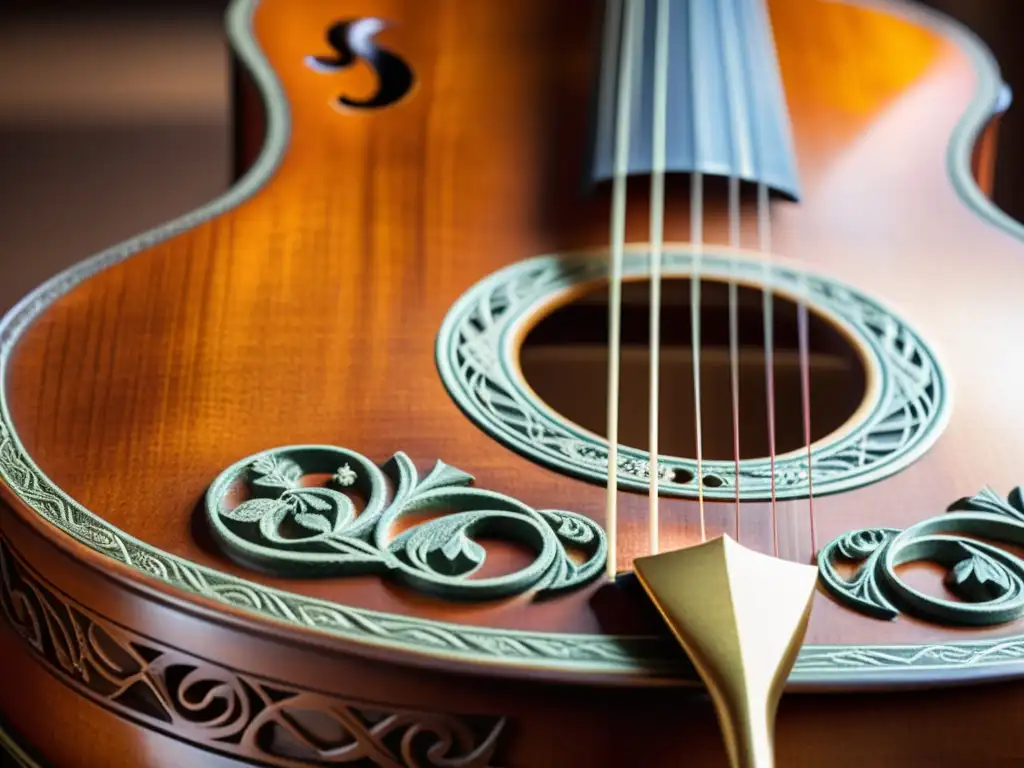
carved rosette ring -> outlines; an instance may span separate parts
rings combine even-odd
[[[843,492],[866,486],[907,466],[932,445],[946,424],[951,400],[947,378],[926,340],[898,315],[851,286],[780,264],[771,264],[767,274],[763,260],[703,250],[700,268],[704,278],[725,281],[740,279],[754,285],[766,285],[779,295],[803,296],[809,307],[843,331],[863,356],[866,368],[879,381],[876,393],[866,401],[860,418],[807,451],[796,451],[775,458],[744,459],[738,467],[732,460],[703,460],[699,475],[696,459],[662,454],[656,462],[662,496],[733,501],[738,485],[742,500],[805,498],[810,493],[809,478],[813,474],[815,494]],[[490,275],[468,290],[451,308],[437,336],[436,362],[443,384],[459,408],[492,438],[539,464],[592,483],[607,484],[609,453],[608,441],[580,427],[541,401],[525,379],[518,359],[521,340],[547,310],[572,293],[601,285],[608,277],[609,259],[591,254],[564,254],[525,259]],[[647,451],[621,444],[616,455],[619,488],[645,493],[650,484],[651,462]],[[665,277],[688,277],[695,270],[693,255],[684,247],[667,244],[662,256]],[[645,279],[649,274],[649,254],[642,250],[624,254],[623,273],[625,279]]]
[[[381,469],[359,453],[332,446],[290,446],[267,451],[240,461],[221,474],[210,487],[206,501],[208,519],[217,541],[228,556],[244,566],[278,575],[312,577],[382,574],[423,592],[451,599],[496,599],[532,592],[537,596],[549,596],[577,588],[601,573],[608,553],[605,532],[589,518],[569,511],[534,509],[514,499],[492,491],[470,487],[472,476],[440,462],[421,480],[412,461],[400,451]],[[474,539],[481,536],[526,546],[535,554],[531,562],[514,573],[470,579],[486,561],[486,549]],[[419,522],[395,534],[414,514]],[[584,555],[580,562],[569,555],[570,548]],[[388,479],[395,489],[389,501]]]
[[[935,623],[966,626],[987,626],[1008,622],[1024,615],[1024,560],[995,544],[1024,545],[1024,495],[1018,486],[1005,500],[988,487],[975,496],[961,499],[950,506],[948,514],[924,520],[902,531],[882,527],[852,531],[830,542],[819,554],[820,578],[826,588],[844,605],[877,618],[893,619],[901,613]],[[932,562],[947,569],[946,586],[960,601],[948,600],[922,593],[902,580],[897,569],[911,562]],[[843,564],[860,563],[852,577],[844,578],[837,568]]]

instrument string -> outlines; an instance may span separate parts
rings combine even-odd
[[[609,350],[607,411],[608,467],[606,498],[606,524],[609,547],[607,562],[608,575],[614,579],[617,562],[617,495],[618,443],[622,276],[625,238],[626,202],[630,132],[630,112],[632,93],[635,31],[642,28],[644,0],[623,0],[618,5],[624,18],[616,102],[615,135],[615,151],[612,194],[611,239],[612,262],[609,283]],[[609,2],[609,13],[613,11]]]
[[[807,452],[807,471],[809,530],[812,558],[816,556],[816,544],[813,487],[813,469],[811,443],[810,376],[809,341],[809,314],[807,304],[807,296],[808,292],[806,274],[800,272],[800,294],[798,304],[798,335],[801,387],[801,405],[804,441]]]
[[[729,353],[732,408],[733,447],[735,474],[735,520],[736,540],[740,540],[741,515],[740,462],[740,426],[738,301],[738,285],[734,269],[734,263],[730,259],[730,278],[728,287],[729,339]],[[739,249],[741,241],[740,222],[740,186],[738,176],[729,176],[729,242],[732,249]]]
[[[701,358],[701,318],[700,314],[701,294],[701,282],[700,275],[703,245],[703,174],[695,169],[691,177],[691,245],[693,257],[691,283],[691,340],[695,417],[696,476],[695,480],[697,484],[700,533],[701,542],[706,541],[707,537],[704,498],[703,472],[701,386],[700,362]]]
[[[764,336],[765,378],[767,406],[767,426],[769,446],[771,517],[774,556],[779,556],[776,486],[776,426],[774,372],[774,301],[772,289],[772,276],[770,256],[772,246],[770,212],[767,185],[759,182],[757,190],[757,206],[759,245],[759,250],[763,258],[762,312]]]
[[[609,575],[614,576],[616,565],[619,408],[621,368],[621,313],[629,151],[634,62],[642,55],[645,0],[620,0],[616,10],[621,31],[616,106],[611,232],[611,267],[609,290],[608,438],[607,528],[610,541],[608,563]],[[649,492],[649,545],[652,555],[660,550],[659,465],[661,315],[663,266],[669,42],[669,0],[656,0],[653,103],[649,267],[650,271]],[[701,277],[704,241],[704,174],[696,168],[691,175],[691,342],[694,398],[696,477],[701,542],[708,540],[703,477],[703,434],[701,372]],[[772,239],[768,187],[760,182],[757,189],[758,240],[764,268],[762,303],[770,474],[773,553],[779,555],[776,467],[777,428],[774,365],[774,301],[771,262]],[[732,437],[736,480],[734,497],[737,539],[741,524],[741,455],[739,354],[738,281],[731,271],[728,287],[730,389],[732,412]],[[797,300],[803,434],[807,450],[811,545],[815,548],[811,446],[809,320],[805,283]],[[738,177],[729,176],[729,243],[735,250],[741,246],[740,183]],[[699,139],[698,120],[694,127],[695,148]],[[699,88],[699,74],[694,70],[694,87]]]
[[[695,433],[696,481],[698,498],[700,541],[705,542],[707,537],[704,495],[701,378],[701,273],[703,249],[703,174],[699,167],[702,146],[704,111],[696,108],[693,117],[694,170],[691,175],[690,238],[692,261],[690,286],[691,324],[691,342],[695,421]],[[699,105],[703,88],[698,57],[694,55],[692,59],[691,84],[694,103]],[[691,17],[690,24],[690,43],[692,50],[698,50],[701,42],[697,36],[699,27]],[[691,4],[690,13],[694,14],[695,8]]]
[[[659,442],[660,388],[661,263],[663,248],[667,118],[669,23],[669,0],[658,0],[655,47],[650,223],[650,368],[649,447],[650,465],[649,530],[651,555],[659,553]]]
[[[741,202],[740,169],[750,167],[751,151],[746,125],[748,121],[747,107],[743,86],[742,55],[738,49],[739,44],[733,32],[739,23],[731,4],[725,2],[718,11],[719,30],[723,44],[724,82],[730,121],[729,136],[734,161],[737,171],[728,175],[728,238],[730,248],[735,252],[741,248]],[[736,258],[730,258],[728,286],[729,368],[730,381],[734,470],[735,533],[737,542],[741,540],[741,443],[738,306],[739,302],[739,282]]]

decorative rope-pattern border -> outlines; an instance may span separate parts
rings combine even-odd
[[[302,597],[196,565],[134,539],[68,497],[33,462],[16,435],[7,402],[0,391],[0,477],[27,507],[86,547],[150,575],[181,591],[238,607],[266,620],[318,631],[356,642],[415,655],[502,666],[509,674],[538,667],[556,671],[571,680],[582,674],[668,675],[695,680],[676,646],[666,638],[560,634],[479,628],[385,614]],[[229,33],[236,52],[252,74],[267,104],[268,128],[264,150],[251,170],[230,192],[197,211],[74,266],[34,291],[0,321],[0,381],[4,381],[12,350],[21,334],[50,304],[93,275],[145,249],[227,211],[248,199],[274,174],[284,153],[289,133],[288,109],[281,88],[250,31],[256,0],[235,0],[229,11]],[[790,678],[794,685],[917,684],[1016,675],[1024,671],[1024,634],[1001,639],[933,645],[881,646],[804,646]],[[998,98],[999,72],[989,53],[973,35],[936,13],[902,10],[913,21],[935,27],[964,47],[974,61],[980,80],[978,93],[955,131],[949,154],[950,174],[966,205],[1014,236],[1024,240],[1024,227],[1011,221],[980,194],[969,172],[970,149]]]

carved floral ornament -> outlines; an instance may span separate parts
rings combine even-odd
[[[1024,617],[1024,561],[999,545],[1024,546],[1024,494],[1019,486],[1005,500],[988,487],[975,496],[960,499],[950,506],[947,514],[924,520],[902,531],[888,528],[874,528],[852,531],[830,542],[819,554],[819,572],[824,587],[843,604],[865,614],[890,621],[902,613],[937,624],[972,626],[991,626]],[[928,560],[947,569],[946,586],[960,601],[947,600],[926,594],[908,585],[897,572],[901,565]],[[843,565],[856,565],[856,571],[847,579],[838,570]]]
[[[512,498],[487,490],[469,487],[473,477],[441,462],[422,480],[409,457],[399,452],[381,469],[363,456],[347,449],[330,446],[293,446],[279,448],[242,460],[221,474],[207,491],[207,516],[215,537],[229,557],[248,567],[281,575],[328,576],[380,574],[418,590],[450,599],[482,599],[506,597],[531,591],[540,598],[582,586],[602,572],[607,556],[606,534],[596,523],[581,514],[557,510],[536,510]],[[486,560],[486,550],[473,539],[478,536],[508,540],[531,549],[535,559],[513,574],[471,579]],[[440,513],[393,536],[403,517],[433,512]],[[582,562],[574,561],[568,550],[582,552]],[[389,501],[388,478],[395,489]],[[238,495],[245,497],[240,503],[231,500]],[[364,506],[358,515],[355,500]]]
[[[456,600],[493,599],[528,593],[540,598],[582,586],[601,573],[607,556],[606,534],[598,524],[575,512],[533,509],[509,497],[469,486],[471,476],[440,462],[422,480],[406,454],[398,453],[381,469],[360,454],[333,446],[291,446],[264,452],[240,461],[220,475],[207,492],[207,515],[218,542],[231,558],[248,567],[285,576],[328,577],[374,573],[396,580],[422,592]],[[884,528],[853,530],[825,546],[818,557],[821,584],[844,605],[875,618],[893,619],[902,612],[937,624],[992,625],[1024,616],[1024,562],[1006,550],[972,537],[979,536],[1010,544],[1024,544],[1024,495],[1018,488],[1004,501],[989,489],[951,505],[949,514],[920,522],[904,531]],[[471,578],[486,560],[486,549],[473,539],[485,534],[531,547],[535,559],[514,574],[478,579]],[[948,568],[947,585],[960,602],[925,595],[902,580],[896,570],[903,564],[924,559]],[[392,536],[403,516],[433,511],[439,514]],[[580,564],[569,555],[572,549],[584,554]],[[843,577],[844,566],[857,566],[852,576]],[[395,488],[389,499],[388,478]]]

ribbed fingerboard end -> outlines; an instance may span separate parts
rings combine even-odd
[[[666,168],[669,173],[702,173],[764,184],[776,193],[795,201],[801,196],[790,123],[769,17],[763,0],[669,0],[669,34]],[[623,46],[624,10],[632,2],[645,2],[641,38],[633,40],[634,61],[629,128],[629,175],[651,173],[654,106],[655,34],[659,0],[607,0],[606,16],[589,167],[590,181],[598,183],[612,178],[617,115],[616,98]]]

